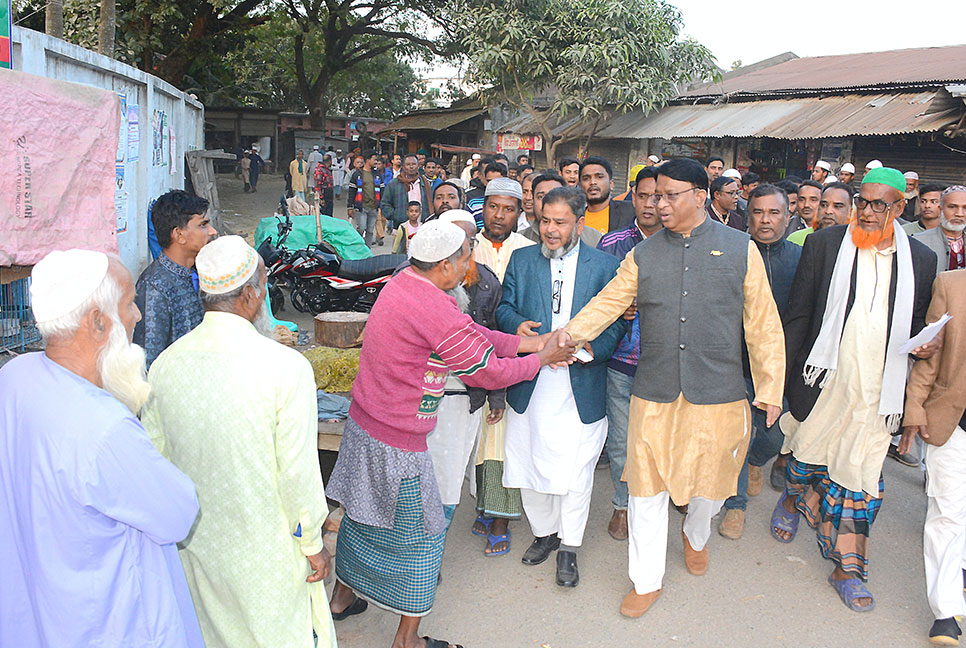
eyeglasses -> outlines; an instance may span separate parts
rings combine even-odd
[[[471,253],[474,250],[477,245],[478,241],[475,237],[471,238],[469,237],[467,238],[469,245],[469,249]]]
[[[740,190],[736,190],[732,191],[726,191],[720,192],[733,197],[738,195],[740,194]]]
[[[669,202],[674,202],[681,195],[685,193],[699,189],[699,187],[694,186],[688,189],[678,192],[659,194],[658,193],[646,195],[642,198],[646,201],[649,201],[654,204],[659,204],[662,200],[666,200]]]
[[[858,195],[854,196],[854,204],[857,211],[863,210],[868,204],[874,213],[882,213],[900,201],[898,201],[887,202],[879,200],[874,200],[870,201]]]
[[[553,281],[552,288],[552,308],[554,314],[560,314],[562,295],[562,280],[558,279]]]

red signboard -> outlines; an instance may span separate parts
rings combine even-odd
[[[0,68],[12,69],[12,19],[11,0],[0,0]]]

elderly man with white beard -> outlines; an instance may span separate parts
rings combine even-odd
[[[149,377],[153,392],[142,419],[159,449],[196,482],[202,513],[189,538],[181,544],[181,558],[207,647],[274,646],[313,648],[313,628],[320,648],[335,645],[335,636],[322,579],[328,574],[330,558],[322,544],[321,527],[327,513],[317,450],[317,401],[314,377],[310,364],[301,354],[267,338],[266,272],[259,255],[239,236],[225,236],[208,243],[195,258],[205,312],[202,323],[167,348],[151,366]]]
[[[31,290],[32,308],[47,350],[18,356],[0,369],[0,566],[0,644],[22,648],[47,646],[202,647],[203,642],[175,545],[188,534],[199,510],[193,482],[156,451],[136,416],[147,396],[144,351],[130,340],[140,314],[134,303],[135,289],[131,276],[117,258],[87,250],[51,252],[33,268]]]

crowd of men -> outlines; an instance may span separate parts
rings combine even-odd
[[[532,537],[521,561],[532,568],[554,557],[556,585],[576,588],[596,466],[609,463],[613,494],[608,534],[627,545],[629,588],[619,607],[624,617],[639,618],[662,596],[671,503],[683,514],[681,537],[687,571],[699,577],[709,569],[713,518],[724,508],[716,530],[733,541],[742,537],[748,498],[762,494],[765,464],[774,459],[769,481],[778,493],[769,531],[779,544],[793,540],[803,517],[833,568],[827,580],[841,602],[856,613],[875,609],[869,581],[871,531],[884,498],[883,465],[887,455],[928,472],[924,551],[926,597],[935,619],[928,638],[938,645],[957,645],[966,608],[962,566],[966,561],[966,375],[957,367],[966,350],[966,186],[918,185],[918,175],[870,162],[858,180],[853,165],[817,161],[810,178],[763,183],[756,173],[725,169],[724,160],[650,159],[632,169],[628,192],[616,196],[611,163],[602,157],[563,158],[555,169],[534,170],[525,159],[471,159],[462,178],[449,180],[434,159],[405,155],[386,161],[370,152],[354,157],[347,199],[360,234],[374,244],[380,216],[401,231],[409,261],[384,288],[370,313],[338,460],[324,490],[316,449],[316,397],[312,371],[305,357],[268,339],[264,262],[240,236],[213,237],[205,201],[177,190],[159,198],[151,214],[162,252],[135,282],[117,258],[84,249],[50,253],[33,271],[31,304],[47,350],[17,358],[0,369],[0,548],[7,561],[0,592],[0,638],[15,646],[334,646],[334,623],[366,611],[369,601],[400,616],[393,648],[442,648],[455,644],[419,635],[420,622],[433,608],[446,537],[469,473],[482,552],[494,558],[510,552],[513,524],[525,515]],[[321,542],[327,494],[345,509],[334,558],[335,588],[327,600],[322,581],[330,572],[330,555]],[[299,175],[309,163],[328,169],[338,155],[291,163]],[[945,328],[912,338],[949,313]]]

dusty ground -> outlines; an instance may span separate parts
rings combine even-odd
[[[928,646],[926,636],[932,621],[925,599],[921,537],[926,503],[921,472],[887,460],[885,467],[885,501],[872,533],[870,588],[878,604],[872,613],[857,614],[845,608],[825,579],[833,567],[818,554],[814,533],[803,523],[794,542],[785,546],[772,539],[767,528],[778,494],[768,488],[749,503],[745,537],[738,541],[725,540],[714,531],[709,546],[711,566],[707,574],[698,578],[685,572],[680,534],[681,515],[670,511],[667,570],[663,596],[642,619],[621,618],[617,608],[631,585],[626,575],[628,543],[613,541],[605,530],[611,511],[612,488],[608,471],[597,471],[589,523],[579,558],[581,582],[575,590],[555,586],[553,559],[537,567],[524,566],[519,560],[532,538],[525,520],[511,524],[512,548],[508,555],[492,558],[483,556],[484,541],[468,531],[475,516],[472,500],[465,491],[448,538],[443,563],[443,575],[434,610],[421,624],[422,634],[461,643],[468,648],[591,648],[617,646],[681,646],[731,648],[786,646],[836,648]],[[226,222],[234,232],[251,237],[259,217],[270,216],[284,184],[280,176],[262,176],[257,194],[243,194],[240,181],[231,176],[218,176]],[[341,648],[389,648],[399,618],[372,605],[367,612],[336,624]],[[311,332],[311,316],[297,313],[289,304],[284,315]],[[336,215],[345,218],[345,207],[337,205]]]

